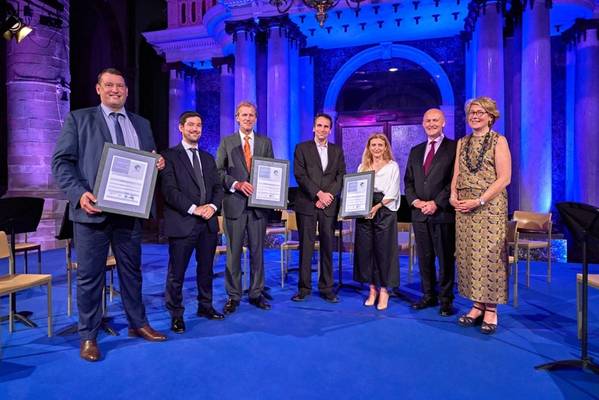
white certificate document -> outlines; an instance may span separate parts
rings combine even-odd
[[[363,211],[367,211],[366,208],[368,200],[368,179],[360,179],[358,180],[354,180],[348,183],[345,202],[345,207],[344,211],[348,213],[358,212]]]
[[[255,200],[263,200],[274,202],[280,202],[284,176],[283,175],[283,168],[279,167],[273,167],[265,165],[258,165],[258,173],[255,188]]]
[[[103,200],[124,204],[138,206],[140,205],[148,163],[142,161],[130,159],[118,156],[114,156],[111,163],[104,195]]]

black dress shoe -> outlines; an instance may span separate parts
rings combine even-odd
[[[291,299],[292,301],[297,302],[301,302],[305,300],[310,295],[307,293],[301,292],[297,292]]]
[[[422,298],[420,301],[416,302],[411,305],[411,308],[415,310],[420,310],[431,307],[434,307],[438,305],[438,300],[435,298]]]
[[[218,312],[212,307],[208,308],[199,308],[198,307],[197,316],[202,317],[204,317],[211,320],[222,320],[225,318],[224,315]]]
[[[336,294],[332,293],[322,293],[321,296],[324,300],[330,303],[339,303],[340,299],[339,298]]]
[[[223,312],[225,315],[234,313],[239,305],[239,301],[231,298],[228,298],[223,308]]]
[[[455,311],[452,305],[452,303],[442,302],[440,306],[439,313],[440,316],[447,317],[451,316],[455,314]]]
[[[173,317],[171,321],[171,328],[169,329],[175,333],[180,334],[186,331],[185,323],[182,317]]]
[[[249,299],[249,303],[263,310],[270,310],[271,306],[262,295],[258,297],[253,299]]]

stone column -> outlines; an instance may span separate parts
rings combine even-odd
[[[493,98],[496,102],[501,115],[504,116],[504,64],[503,31],[503,22],[502,1],[493,0],[485,3],[479,6],[479,15],[477,19],[475,31],[476,40],[473,41],[472,45],[476,46],[476,57],[475,66],[476,70],[475,97],[486,96]],[[504,135],[504,119],[500,118],[494,125],[494,129]]]
[[[235,69],[234,73],[235,79],[235,93],[234,102],[237,104],[242,101],[249,101],[256,104],[256,47],[255,38],[257,26],[253,18],[239,21],[229,21],[225,22],[225,29],[227,33],[233,35],[233,40],[235,44]]]
[[[537,0],[526,2],[523,7],[522,24],[522,72],[520,164],[520,185],[519,189],[520,199],[520,209],[529,211],[546,212],[550,209],[552,198],[552,172],[551,81],[551,62],[549,11],[550,3],[545,2],[549,0]]]
[[[519,180],[520,150],[521,112],[521,68],[522,46],[522,31],[520,21],[514,18],[507,21],[505,44],[505,58],[511,61],[505,63],[505,98],[510,100],[505,102],[505,112],[504,117],[505,134],[511,151],[512,161],[512,177],[510,185],[508,187],[508,207],[510,213],[519,208]]]
[[[184,72],[176,69],[170,69],[169,92],[169,147],[173,147],[181,141],[181,135],[178,129],[178,118],[184,110],[184,103],[186,95]]]
[[[232,55],[227,57],[212,58],[212,65],[220,70],[220,81],[221,85],[220,96],[220,136],[221,138],[234,132],[235,128],[235,94],[234,71],[234,59]]]
[[[576,56],[574,102],[575,117],[574,122],[574,161],[573,170],[577,176],[578,195],[576,200],[583,203],[599,206],[599,135],[598,131],[599,123],[599,74],[596,69],[599,64],[599,19],[587,20],[579,19],[575,25]]]
[[[69,4],[67,0],[59,0],[65,8],[60,14],[63,29],[39,25],[40,10],[32,6],[34,15],[31,19],[32,32],[19,45],[12,39],[7,46],[7,104],[8,138],[7,142],[8,170],[8,186],[7,197],[23,196],[34,197],[41,197],[45,199],[43,215],[37,231],[29,236],[30,241],[41,243],[44,249],[53,248],[59,246],[54,238],[61,221],[64,208],[64,194],[56,188],[51,171],[51,162],[54,148],[65,118],[70,108],[69,98],[70,92],[69,47]],[[18,1],[20,10],[25,5],[25,1]]]
[[[289,159],[290,108],[290,68],[289,64],[290,50],[289,27],[291,23],[287,15],[262,18],[260,24],[266,29],[267,45],[267,87],[266,91],[267,105],[267,132],[272,141],[275,157],[283,159]]]
[[[299,142],[310,140],[313,136],[313,118],[315,113],[314,106],[314,61],[313,57],[317,48],[305,48],[300,51],[299,66],[299,89],[300,91],[298,112],[300,120]]]

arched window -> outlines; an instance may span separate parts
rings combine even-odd
[[[203,17],[206,13],[206,0],[202,0],[202,15]]]
[[[184,2],[182,2],[181,5],[181,23],[182,25],[187,23],[186,7],[186,3]]]
[[[197,21],[197,12],[196,1],[192,1],[191,6],[191,22],[194,23]]]

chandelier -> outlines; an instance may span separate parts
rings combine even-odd
[[[316,19],[322,28],[328,16],[327,12],[338,4],[340,0],[301,0],[306,6],[315,10],[316,12]],[[269,0],[269,4],[277,8],[278,13],[285,13],[290,9],[294,2],[294,0]],[[345,0],[348,7],[358,12],[360,8],[360,3],[365,0]]]

